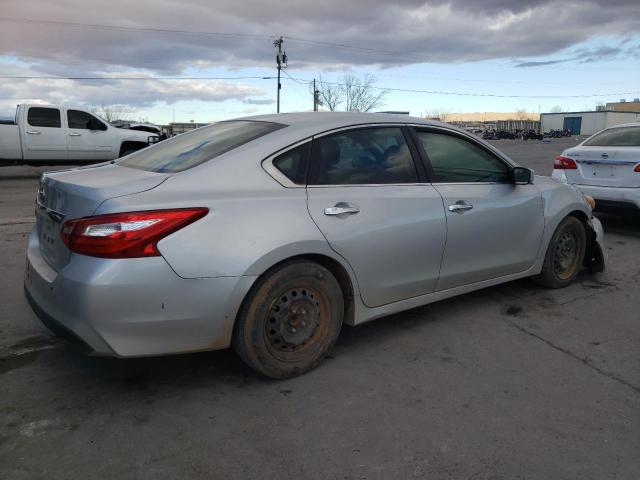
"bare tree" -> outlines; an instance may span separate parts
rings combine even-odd
[[[122,105],[104,105],[97,107],[94,107],[89,110],[97,116],[100,117],[110,123],[116,120],[128,120],[129,114],[130,113],[126,112]]]
[[[557,105],[555,106],[553,106],[550,110],[551,113],[562,113],[563,111],[562,107],[561,107]]]
[[[323,106],[330,111],[336,111],[344,99],[344,89],[342,85],[334,83],[330,83],[322,80],[321,76],[317,83],[318,97]],[[312,84],[309,89],[313,89]]]
[[[344,86],[345,108],[346,111],[368,112],[383,105],[388,91],[376,89],[375,85],[376,79],[374,75],[366,75],[361,78],[356,77],[352,75],[345,75],[342,80]]]
[[[435,119],[439,120],[443,122],[447,122],[451,114],[451,110],[444,107],[435,107],[425,110],[425,114],[424,114],[426,118]]]
[[[388,91],[383,89],[378,89],[374,86],[376,81],[375,75],[366,75],[360,78],[353,75],[345,75],[336,83],[327,82],[320,79],[317,85],[319,93],[319,98],[325,107],[331,111],[343,110],[348,111],[368,112],[383,105]]]
[[[516,111],[516,120],[527,120],[529,116],[527,110],[523,108],[517,108]]]

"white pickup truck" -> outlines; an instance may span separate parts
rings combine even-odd
[[[159,140],[159,136],[146,132],[117,128],[92,114],[79,108],[47,105],[24,105],[18,105],[14,122],[0,122],[0,164],[29,164],[33,165],[87,163],[111,160],[131,153]]]

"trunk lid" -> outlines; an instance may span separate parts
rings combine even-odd
[[[44,174],[39,187],[36,204],[36,228],[38,233],[41,253],[50,266],[58,271],[69,262],[70,253],[59,234],[64,221],[92,215],[99,205],[108,199],[132,194],[152,189],[160,184],[171,175],[121,167],[115,164],[95,166]]]
[[[577,170],[565,170],[568,181],[576,184],[609,187],[640,187],[640,173],[634,171],[634,167],[640,163],[640,147],[594,146],[579,146],[563,152],[563,155],[571,158],[577,163]]]

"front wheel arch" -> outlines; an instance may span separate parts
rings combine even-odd
[[[564,288],[574,281],[584,263],[589,243],[588,226],[580,217],[583,212],[576,212],[578,215],[568,214],[556,226],[546,246],[545,254],[541,272],[532,278],[535,282],[548,288]],[[575,253],[571,255],[573,245]],[[567,259],[570,263],[565,265]],[[570,250],[564,251],[565,247]]]
[[[147,147],[149,143],[137,141],[123,141],[120,147],[118,158],[122,157],[129,154]]]
[[[591,223],[591,219],[582,211],[572,211],[569,215],[574,217],[581,221],[585,230],[587,243],[582,265],[587,268],[593,273],[600,273],[604,271],[605,263],[605,256],[597,240],[597,234]]]

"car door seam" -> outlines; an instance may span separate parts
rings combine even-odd
[[[447,211],[444,198],[442,194],[435,185],[432,184],[432,186],[436,192],[437,192],[441,199],[445,221],[445,237],[443,246],[441,254],[441,258],[438,273],[438,279],[435,286],[433,292],[437,292],[441,277],[441,272],[447,247],[448,237],[448,218]]]

